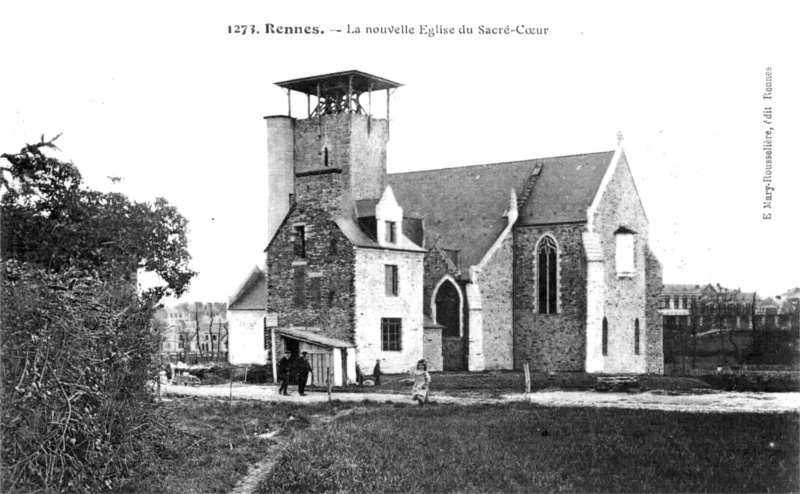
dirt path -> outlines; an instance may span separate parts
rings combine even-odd
[[[715,391],[696,394],[669,394],[662,392],[618,393],[583,391],[544,390],[529,394],[528,401],[544,406],[587,407],[664,410],[703,413],[708,412],[731,412],[774,413],[800,411],[800,392],[784,393],[727,392]],[[278,401],[318,403],[327,401],[327,393],[311,392],[303,397],[296,394],[280,397],[275,386],[235,385],[232,389],[233,398],[266,401]],[[191,387],[167,385],[164,389],[164,395],[177,395],[228,398],[231,391],[228,385]],[[498,399],[475,397],[459,397],[433,394],[430,399],[435,402],[468,405],[488,403],[502,403],[526,401],[522,393],[502,396]],[[408,395],[365,393],[335,393],[332,398],[342,401],[353,402],[371,401],[414,404]]]
[[[230,494],[250,494],[254,493],[260,481],[269,475],[289,443],[289,439],[285,437],[276,434],[273,439],[277,442],[269,448],[264,460],[250,467],[247,474],[238,482]],[[341,417],[357,413],[364,413],[369,411],[364,407],[356,407],[343,410],[334,415],[315,415],[311,416],[312,424],[312,428],[323,426]]]
[[[251,466],[247,473],[236,485],[230,494],[250,494],[254,493],[260,481],[268,475],[275,466],[277,462],[288,445],[288,440],[281,437],[275,445],[271,446],[265,456],[265,460]]]

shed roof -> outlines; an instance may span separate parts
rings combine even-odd
[[[434,321],[428,316],[427,315],[423,315],[423,325],[424,329],[443,329],[446,327]]]
[[[309,343],[321,346],[335,348],[345,348],[356,347],[353,343],[319,334],[315,332],[293,328],[276,328],[275,332],[288,337]]]

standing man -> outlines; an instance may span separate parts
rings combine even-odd
[[[278,373],[278,379],[281,384],[279,390],[279,394],[286,395],[288,396],[288,379],[290,363],[289,359],[290,353],[289,351],[285,351],[283,356],[279,362],[277,367]]]
[[[299,364],[299,392],[300,396],[305,396],[305,388],[308,377],[312,370],[312,366],[308,360],[308,352],[302,352],[302,357]]]
[[[380,379],[382,372],[381,373],[380,363],[380,359],[377,359],[376,362],[373,372],[373,374],[375,386],[380,386]]]

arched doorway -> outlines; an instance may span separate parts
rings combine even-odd
[[[443,326],[442,335],[442,347],[443,369],[447,371],[458,371],[465,370],[465,344],[463,336],[462,315],[462,295],[452,278],[446,277],[441,280],[437,286],[434,295],[434,320]]]

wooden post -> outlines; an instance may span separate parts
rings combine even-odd
[[[312,117],[311,116],[310,105],[310,94],[307,94],[307,110],[308,118]]]
[[[244,378],[244,383],[246,383],[248,370],[249,370],[249,363],[246,367]]]
[[[525,382],[525,397],[527,401],[528,397],[528,396],[530,392],[531,381],[530,376],[529,364],[525,362],[524,366]]]
[[[321,126],[321,117],[322,113],[321,102],[321,90],[319,82],[317,85],[317,108],[318,126],[322,127]]]
[[[229,407],[232,406],[232,388],[233,376],[233,372],[235,368],[232,367],[230,371],[230,379],[229,398]]]
[[[332,388],[331,371],[330,367],[327,367],[327,386],[328,400],[330,403],[332,399],[331,394]]]
[[[352,84],[353,76],[351,75],[348,80],[348,84],[347,103],[347,112],[349,113],[351,112],[352,98]]]
[[[276,349],[275,332],[274,328],[270,328],[271,345],[271,349],[272,371],[273,383],[277,383],[277,370]],[[266,326],[266,317],[265,319],[265,328]]]
[[[289,89],[287,89],[288,105],[288,116],[291,117],[291,90]]]

